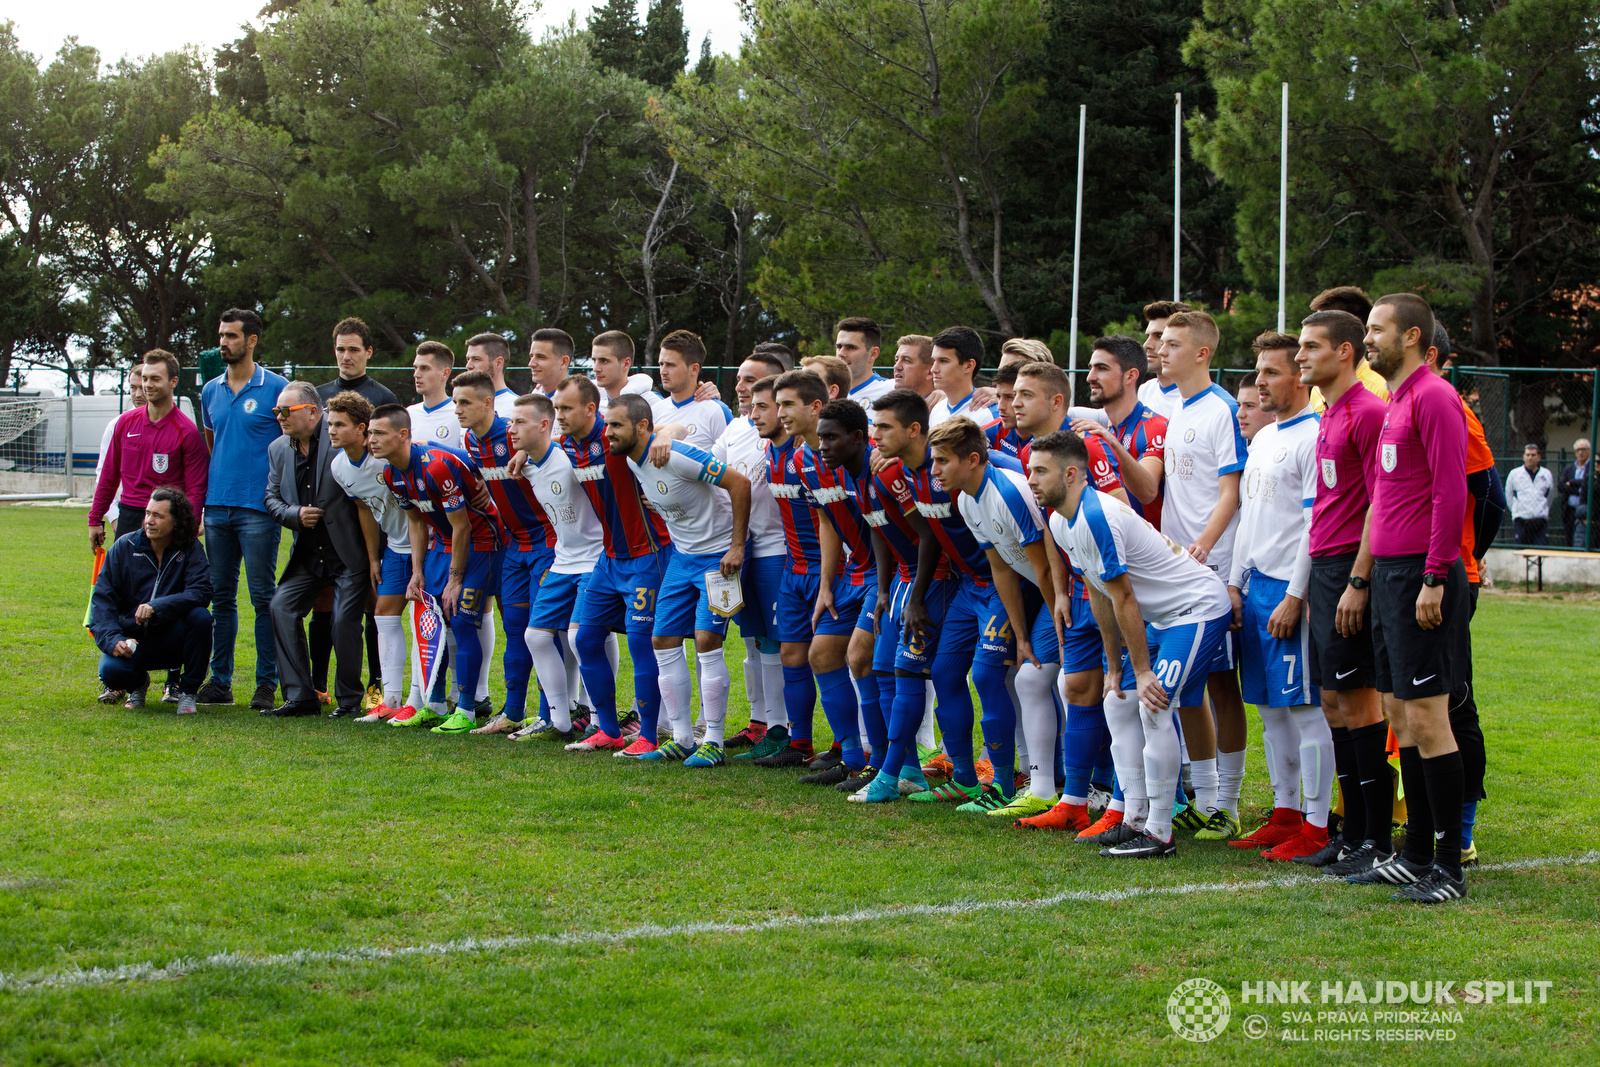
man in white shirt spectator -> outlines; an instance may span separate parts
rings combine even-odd
[[[1522,466],[1513,471],[1507,479],[1505,488],[1513,521],[1514,540],[1520,545],[1545,545],[1549,543],[1547,529],[1550,501],[1554,488],[1553,478],[1549,471],[1540,466],[1542,455],[1538,445],[1530,443],[1525,446]]]

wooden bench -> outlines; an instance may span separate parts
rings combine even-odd
[[[1559,558],[1595,560],[1600,558],[1600,552],[1561,550],[1542,546],[1533,548],[1519,548],[1512,550],[1524,559],[1525,569],[1525,593],[1530,583],[1530,572],[1536,573],[1538,591],[1542,592],[1542,562],[1546,555]]]

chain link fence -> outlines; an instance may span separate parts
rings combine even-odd
[[[68,473],[68,433],[67,400],[63,397],[34,397],[15,395],[0,397],[0,472],[20,474],[61,476]]]

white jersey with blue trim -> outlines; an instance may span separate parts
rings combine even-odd
[[[457,418],[453,399],[448,396],[432,408],[421,402],[408,406],[407,411],[411,421],[411,438],[413,443],[426,445],[441,444],[459,450],[464,447],[464,431]]]
[[[588,496],[583,490],[575,469],[564,449],[553,441],[544,457],[536,461],[530,458],[521,473],[554,526],[557,542],[551,571],[563,574],[582,574],[592,570],[604,551],[604,534],[600,520]]]
[[[1151,377],[1138,387],[1137,399],[1155,413],[1170,419],[1182,399],[1178,387],[1175,383],[1162,387],[1158,377]]]
[[[1290,582],[1288,594],[1304,600],[1310,573],[1309,530],[1317,483],[1317,443],[1320,427],[1318,414],[1309,407],[1292,418],[1261,428],[1250,445],[1249,456],[1241,480],[1241,501],[1239,523],[1234,544],[1232,571],[1227,575],[1228,584],[1243,590],[1245,571],[1252,569],[1277,580]]]
[[[515,410],[515,403],[518,395],[511,388],[504,388],[497,391],[494,397],[494,409],[497,417],[503,417],[509,420],[513,417]]]
[[[1213,382],[1201,391],[1183,400],[1170,416],[1164,449],[1165,474],[1161,532],[1184,548],[1197,541],[1218,505],[1220,477],[1243,470],[1249,453],[1238,422],[1236,400]],[[1225,580],[1231,574],[1233,544],[1239,516],[1236,510],[1209,553],[1205,565]]]
[[[751,483],[752,495],[749,523],[749,537],[752,542],[752,559],[787,555],[787,547],[780,508],[768,485],[768,467],[766,443],[748,417],[741,416],[732,421],[711,450],[713,457],[745,476]]]
[[[1058,511],[1049,518],[1051,534],[1094,588],[1105,594],[1107,583],[1126,573],[1145,622],[1159,630],[1186,623],[1203,623],[1231,612],[1231,603],[1222,579],[1153,527],[1126,504],[1091,487],[1084,490],[1075,515],[1069,520]]]
[[[1025,546],[1042,541],[1044,536],[1045,520],[1024,475],[991,464],[986,465],[983,483],[977,495],[962,493],[956,498],[960,514],[982,549],[994,549],[1005,562],[1023,578],[1042,588],[1041,580],[1026,552]]]
[[[848,398],[859,404],[870,414],[874,409],[875,401],[895,388],[894,381],[874,373],[860,383],[852,385],[849,391]]]
[[[692,397],[680,402],[668,397],[652,404],[652,418],[656,426],[671,424],[684,425],[689,431],[681,442],[708,452],[725,431],[730,421],[727,410],[720,402],[712,400],[705,401],[697,400]]]
[[[998,407],[978,407],[972,402],[977,392],[975,388],[964,397],[952,404],[947,397],[930,406],[929,421],[930,430],[937,427],[942,423],[954,417],[967,416],[983,426],[998,416]]]
[[[388,486],[383,473],[389,464],[364,451],[360,462],[352,462],[343,449],[337,449],[331,461],[330,472],[349,498],[367,508],[386,537],[388,547],[402,555],[410,556],[409,523],[404,510]]]
[[[708,451],[674,440],[671,455],[666,465],[658,468],[647,459],[641,464],[629,457],[628,461],[639,483],[647,504],[662,517],[677,551],[691,555],[725,554],[732,545],[732,506],[728,492],[714,484],[727,467]]]

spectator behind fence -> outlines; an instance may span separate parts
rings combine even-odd
[[[1574,444],[1575,460],[1564,468],[1557,487],[1557,494],[1562,498],[1564,527],[1568,546],[1586,549],[1589,512],[1589,490],[1591,443],[1587,438],[1580,438]]]
[[[361,715],[363,621],[370,584],[368,551],[356,504],[330,472],[336,449],[332,446],[314,385],[295,380],[284,387],[273,410],[284,433],[268,449],[269,471],[265,502],[271,517],[294,532],[294,545],[269,608],[285,698],[283,705],[260,714],[284,717],[319,714],[320,709],[301,621],[325,589],[334,589],[331,625],[337,667],[334,718]]]
[[[122,414],[116,421],[88,517],[92,549],[105,542],[104,517],[120,487],[121,494],[114,539],[140,528],[143,508],[153,490],[166,485],[181,488],[196,508],[203,508],[207,494],[209,451],[194,422],[177,408],[174,395],[180,363],[171,353],[158,349],[149,351],[133,372],[141,376],[145,405]]]
[[[338,321],[333,330],[334,356],[338,369],[337,377],[315,388],[322,404],[341,391],[355,391],[374,405],[399,402],[392,390],[373,379],[366,371],[373,352],[370,328],[359,318],[350,317]]]
[[[212,592],[209,562],[197,538],[198,524],[194,508],[182,490],[168,487],[154,490],[144,507],[142,528],[112,543],[93,591],[89,629],[102,654],[99,667],[100,678],[109,689],[128,691],[128,708],[143,707],[151,670],[180,668],[178,715],[196,712],[196,694],[205,676],[212,645],[213,620],[208,609]]]
[[[1554,482],[1550,472],[1540,466],[1541,451],[1538,445],[1530,443],[1525,446],[1522,465],[1512,472],[1506,481],[1506,493],[1509,499],[1515,542],[1520,545],[1545,545],[1549,544],[1547,527],[1551,498],[1554,491]]]

